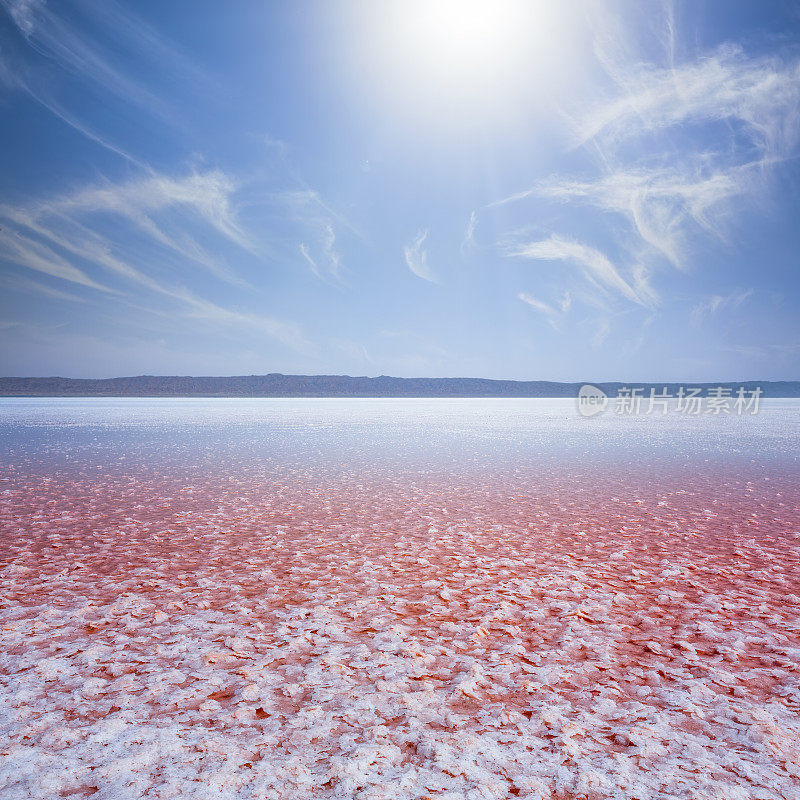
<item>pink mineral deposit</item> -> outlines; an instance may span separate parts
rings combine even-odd
[[[328,492],[301,476],[272,484],[210,473],[164,478],[150,469],[39,474],[6,473],[0,496],[2,734],[0,786],[4,798],[92,796],[102,798],[507,798],[796,798],[800,796],[800,538],[797,527],[800,486],[774,478],[744,487],[734,474],[664,474],[657,487],[609,473],[582,487],[553,474],[532,493],[518,476],[443,476],[344,477]]]

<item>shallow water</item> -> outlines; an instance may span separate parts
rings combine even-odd
[[[570,400],[476,400],[0,399],[0,642],[1,708],[0,794],[4,797],[387,797],[796,798],[800,792],[800,402],[767,400],[757,416],[615,415],[582,419]]]

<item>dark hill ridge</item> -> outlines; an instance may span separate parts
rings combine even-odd
[[[541,397],[545,398],[576,397],[582,383],[563,383],[547,381],[520,381],[473,378],[435,378],[355,377],[343,375],[286,375],[275,373],[266,375],[214,377],[168,376],[141,376],[100,379],[77,379],[58,377],[0,377],[0,396],[69,396],[98,397],[102,396],[183,397],[499,397]],[[638,383],[604,382],[596,384],[613,398],[621,387],[642,387],[646,396],[652,386],[657,392],[665,388],[674,395],[679,386],[709,388],[719,386],[728,387],[734,392],[742,385],[749,391],[760,385],[764,397],[800,397],[800,381],[780,382],[745,382],[697,383]]]

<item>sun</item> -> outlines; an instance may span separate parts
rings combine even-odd
[[[476,79],[495,75],[521,54],[519,50],[535,31],[531,28],[530,5],[516,0],[428,0],[413,1],[404,6],[404,19],[398,29],[399,47],[416,55],[419,64],[424,66],[429,78]]]
[[[358,15],[349,31],[360,44],[357,72],[364,95],[375,99],[377,108],[387,110],[391,116],[420,131],[438,127],[446,129],[483,119],[511,119],[536,103],[536,97],[551,85],[566,47],[563,5],[555,0],[388,0],[378,3],[358,3]]]

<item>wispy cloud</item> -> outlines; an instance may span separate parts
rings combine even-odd
[[[544,302],[525,292],[519,292],[518,298],[532,308],[545,316],[554,328],[558,329],[557,323],[570,309],[572,301],[570,292],[565,292],[561,300],[557,305]]]
[[[488,209],[529,200],[547,204],[550,217],[560,206],[567,217],[578,204],[626,219],[626,227],[600,222],[628,267],[615,266],[604,253],[556,233],[562,221],[556,217],[550,224],[552,236],[517,247],[513,255],[544,260],[560,260],[579,266],[585,278],[640,305],[651,306],[659,301],[650,280],[666,264],[688,271],[702,235],[729,242],[738,214],[755,204],[768,185],[772,169],[797,155],[800,138],[800,60],[795,49],[776,50],[772,57],[754,57],[732,43],[694,56],[681,48],[674,11],[668,2],[654,8],[646,26],[633,24],[621,8],[604,3],[586,7],[598,13],[593,23],[595,55],[610,82],[593,103],[584,102],[571,119],[577,145],[587,145],[587,152],[598,156],[596,174],[575,176],[553,175],[488,205]],[[693,314],[698,318],[736,301],[720,295],[696,308]]]
[[[320,232],[320,240],[317,244],[317,248],[320,254],[322,263],[326,265],[324,271],[311,254],[309,245],[303,242],[299,246],[300,253],[309,265],[314,275],[321,280],[333,279],[337,281],[341,278],[341,258],[336,246],[336,235],[331,225],[325,225]]]
[[[0,258],[7,261],[50,276],[89,288],[105,292],[115,291],[90,277],[85,271],[75,266],[48,246],[28,236],[2,228],[0,232]]]
[[[473,210],[470,215],[466,228],[462,245],[462,250],[470,249],[475,246],[475,232],[478,221],[478,217],[476,211]]]
[[[223,172],[216,170],[203,173],[192,173],[178,177],[161,174],[153,174],[143,179],[116,184],[108,182],[104,185],[93,186],[59,198],[41,206],[41,211],[54,213],[75,211],[89,213],[112,213],[127,217],[156,239],[171,247],[176,247],[175,242],[153,221],[152,214],[176,206],[190,209],[221,234],[244,249],[251,249],[252,245],[236,222],[231,206],[231,197],[236,188],[234,181]]]
[[[0,8],[5,11],[20,35],[5,42],[0,57],[0,83],[11,89],[24,92],[68,125],[94,142],[139,167],[146,168],[147,164],[89,121],[85,111],[86,101],[79,108],[71,102],[77,87],[85,98],[93,98],[93,105],[115,106],[117,112],[135,124],[149,125],[154,121],[163,132],[165,124],[187,135],[188,130],[179,118],[179,106],[193,95],[208,98],[220,93],[207,74],[181,53],[175,43],[167,40],[128,8],[112,0],[100,3],[89,0],[76,0],[71,6],[71,15],[65,13],[67,6],[42,0],[0,0]],[[157,92],[150,89],[151,79],[133,74],[131,65],[137,63],[156,65],[160,75],[172,78],[172,84],[181,87],[183,97],[165,95],[165,83],[161,83]],[[75,22],[77,17],[91,18],[91,26]]]
[[[620,64],[618,60],[603,59],[616,82],[620,94],[599,104],[578,122],[577,135],[579,144],[600,136],[615,140],[681,124],[726,122],[737,125],[766,158],[782,157],[795,146],[800,130],[800,63],[797,59],[752,58],[736,45],[726,45],[713,53],[677,66],[661,67],[651,64]]]
[[[272,196],[277,202],[292,210],[303,221],[316,223],[324,228],[335,226],[348,231],[356,237],[363,240],[364,236],[362,232],[328,202],[322,196],[318,191],[301,182],[301,188],[283,190]]]
[[[148,112],[165,119],[173,118],[174,113],[169,103],[146,87],[145,83],[133,77],[121,65],[125,55],[147,56],[148,63],[157,61],[162,71],[179,76],[189,88],[207,85],[207,77],[186,58],[181,56],[175,44],[166,40],[131,11],[115,2],[94,3],[83,0],[76,5],[91,15],[94,25],[104,30],[106,40],[114,44],[113,48],[102,44],[89,33],[91,28],[74,24],[61,12],[58,4],[46,3],[41,0],[0,0],[1,4],[24,38],[33,56],[44,56],[46,64],[56,65],[63,73],[93,85],[107,95],[113,95],[128,104],[133,103]]]
[[[750,164],[726,170],[716,170],[706,175],[701,165],[692,168],[685,164],[680,167],[650,169],[638,168],[613,172],[588,180],[551,177],[526,190],[491,204],[496,206],[536,197],[568,203],[576,202],[592,206],[602,211],[624,215],[644,243],[662,255],[676,267],[685,268],[688,255],[688,243],[694,226],[720,237],[724,236],[722,220],[726,218],[729,200],[751,190],[754,182],[758,180],[756,165]]]
[[[20,36],[9,36],[0,53],[0,85],[25,92],[67,124],[97,144],[127,160],[149,176],[138,185],[94,187],[81,197],[62,198],[84,213],[106,210],[123,215],[179,254],[207,267],[221,278],[235,282],[238,278],[194,239],[180,236],[174,228],[166,230],[150,212],[180,208],[204,215],[205,221],[218,226],[221,233],[246,249],[254,250],[223,207],[231,187],[223,185],[227,177],[215,170],[196,174],[193,187],[182,175],[173,185],[120,143],[118,131],[110,135],[94,115],[85,113],[86,105],[107,107],[119,117],[148,127],[148,141],[154,131],[162,133],[178,128],[184,145],[191,134],[177,116],[195,94],[206,108],[224,97],[210,75],[182,53],[180,48],[125,5],[115,1],[75,0],[65,6],[43,0],[0,0],[0,14],[4,9]],[[292,194],[310,238],[302,241],[321,275],[338,279],[342,266],[333,226],[347,228],[349,223],[301,180],[302,191],[282,193],[285,200]],[[262,137],[269,150],[285,160],[289,149],[286,143],[270,137]],[[200,207],[203,196],[217,207]],[[79,108],[72,101],[76,95],[85,98]],[[184,188],[193,195],[189,199],[178,196]]]
[[[334,277],[340,277],[341,261],[340,255],[336,248],[336,236],[332,225],[327,225],[325,229],[325,235],[323,241],[323,250],[330,266],[331,271]]]
[[[509,248],[506,255],[531,259],[551,261],[565,261],[578,267],[583,275],[597,287],[614,292],[637,304],[647,305],[653,301],[652,290],[648,296],[636,290],[623,278],[618,270],[604,254],[595,248],[567,238],[551,235],[548,239],[526,243]]]
[[[312,349],[312,344],[304,335],[301,327],[297,324],[263,315],[222,306],[199,297],[187,290],[177,290],[172,293],[175,298],[181,300],[185,307],[185,316],[213,324],[241,327],[264,334],[271,338],[275,339],[296,350],[306,352]]]
[[[109,275],[129,281],[156,292],[169,294],[169,289],[125,259],[115,254],[115,241],[73,220],[68,219],[57,225],[40,222],[24,209],[1,207],[0,216],[6,223],[13,222],[18,228],[11,234],[18,249],[16,258],[6,240],[2,240],[2,257],[11,262],[50,274],[55,277],[111,292],[116,291],[93,281],[89,285],[84,271],[72,265],[74,260],[91,265],[95,268],[106,271]],[[47,260],[41,267],[42,256]]]
[[[55,247],[111,271],[124,278],[155,288],[152,280],[118,254],[118,243],[102,234],[108,219],[128,222],[140,231],[152,244],[166,248],[184,259],[204,267],[220,279],[239,285],[245,283],[219,259],[212,256],[198,240],[198,232],[207,238],[209,230],[224,240],[252,253],[257,249],[239,225],[232,207],[232,198],[236,184],[223,173],[215,171],[178,177],[152,174],[145,178],[122,183],[107,182],[21,207],[0,206],[0,218],[11,231],[6,237],[6,251],[25,251],[25,265],[33,268],[40,261],[44,239],[50,244],[49,253]],[[73,269],[61,269],[61,277],[78,282],[85,282]],[[53,264],[59,264],[65,260],[55,253]],[[179,212],[187,213],[189,218],[182,218]]]
[[[3,4],[14,22],[25,36],[29,36],[33,31],[35,26],[37,13],[43,10],[44,0],[6,0]]]
[[[278,207],[287,211],[292,222],[299,227],[299,234],[305,239],[298,244],[299,251],[316,277],[323,281],[342,284],[344,271],[341,253],[337,241],[336,227],[353,233],[360,238],[360,233],[340,214],[324,201],[317,191],[307,188],[302,189],[282,191],[270,197]]]
[[[412,243],[404,247],[404,254],[407,265],[411,271],[413,273],[420,278],[433,283],[439,283],[439,280],[431,270],[428,264],[427,251],[423,248],[428,236],[428,230],[420,232],[412,242]]]
[[[131,289],[144,289],[170,301],[180,316],[216,325],[242,327],[267,336],[297,350],[306,351],[311,346],[298,324],[208,301],[183,286],[185,267],[200,264],[235,287],[248,285],[209,255],[196,237],[212,234],[226,245],[254,251],[251,240],[239,224],[231,201],[237,185],[223,173],[212,172],[178,177],[151,174],[147,178],[116,184],[109,182],[21,206],[0,205],[0,259],[82,287],[115,295],[127,303]],[[178,274],[164,277],[164,253],[178,254]],[[38,290],[60,299],[77,299],[57,288],[42,286]],[[152,270],[153,253],[159,254],[160,269]],[[131,231],[138,231],[138,237],[130,238]]]
[[[744,291],[738,290],[725,295],[715,294],[710,296],[705,300],[697,304],[692,311],[692,316],[695,322],[699,324],[705,318],[713,315],[724,310],[736,310],[751,297],[753,293],[752,288]]]
[[[0,84],[10,89],[27,93],[31,98],[66,124],[93,142],[135,166],[142,169],[149,169],[147,164],[126,150],[119,144],[114,142],[86,120],[68,109],[63,101],[58,99],[54,88],[50,81],[40,79],[24,65],[10,64],[4,57],[4,53],[0,50]]]
[[[559,314],[556,308],[540,300],[525,292],[519,292],[518,298],[536,311],[545,316],[550,324],[554,326]]]
[[[18,275],[3,275],[2,282],[9,288],[16,291],[21,291],[29,293],[40,294],[55,300],[72,302],[85,303],[86,299],[73,293],[52,287],[31,279]]]
[[[308,246],[304,243],[300,243],[299,250],[301,254],[311,268],[312,272],[318,277],[323,277],[316,263],[310,253]]]

